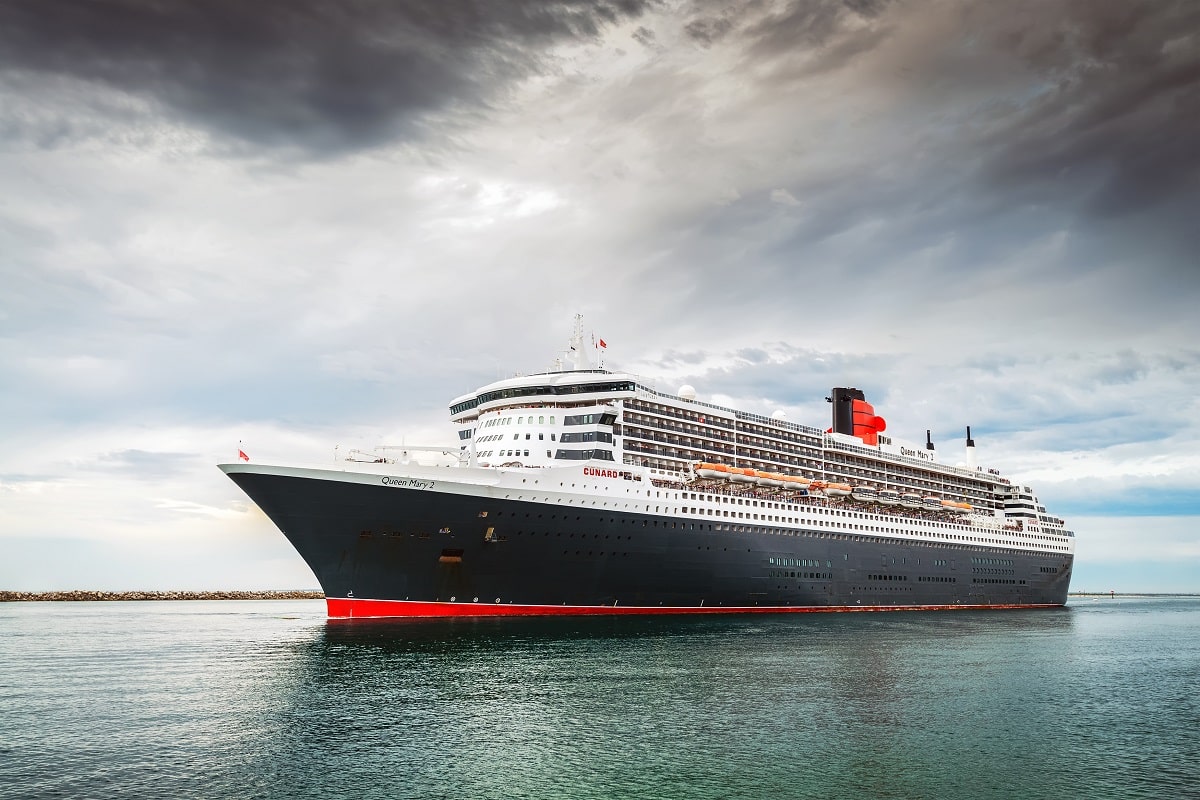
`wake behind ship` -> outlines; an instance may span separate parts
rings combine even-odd
[[[827,431],[701,402],[688,386],[673,395],[659,392],[629,374],[593,367],[586,355],[579,317],[568,349],[550,372],[501,380],[452,401],[450,419],[461,427],[451,466],[423,465],[412,458],[415,448],[348,454],[337,468],[233,463],[219,466],[271,518],[313,570],[325,593],[330,617],[722,613],[1042,607],[1065,604],[1076,541],[1061,519],[1048,514],[1030,488],[977,465],[968,428],[966,467],[941,464],[928,434],[924,447],[893,440],[862,392],[851,387],[832,390],[833,425]]]

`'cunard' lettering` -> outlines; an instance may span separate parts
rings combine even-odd
[[[584,467],[583,471],[585,476],[612,478],[619,478],[632,479],[632,473],[610,469],[593,467]]]

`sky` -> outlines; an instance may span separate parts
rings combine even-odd
[[[1029,485],[1078,535],[1073,591],[1200,591],[1200,5],[1193,0],[1098,3],[1075,0],[603,1],[574,2],[231,0],[0,0],[0,518],[0,590],[317,588],[315,578],[273,525],[216,467],[244,449],[255,462],[330,460],[337,448],[457,443],[448,402],[494,379],[548,369],[569,336],[575,314],[608,343],[606,367],[633,372],[664,392],[691,383],[700,399],[826,428],[831,386],[861,387],[896,437],[922,442],[929,428],[943,461],[961,461],[965,425],[971,425],[981,463]]]

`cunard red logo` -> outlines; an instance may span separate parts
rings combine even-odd
[[[617,478],[622,477],[622,473],[615,470],[590,467],[584,467],[584,476],[590,476],[612,478]]]

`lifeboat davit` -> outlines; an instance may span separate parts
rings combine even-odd
[[[899,502],[902,507],[914,509],[921,507],[922,503],[921,497],[918,494],[910,492],[900,493]]]
[[[761,486],[768,487],[779,487],[784,484],[780,476],[774,473],[759,471],[755,471],[756,483]]]
[[[755,470],[748,468],[740,468],[734,467],[730,469],[729,477],[733,482],[742,483],[753,483],[757,481],[757,474]]]
[[[852,488],[850,485],[841,483],[827,483],[824,489],[827,495],[839,497],[849,496],[852,492]]]
[[[729,479],[730,475],[730,467],[724,464],[702,463],[698,463],[695,468],[696,475],[702,478],[717,479]]]
[[[899,503],[899,492],[892,489],[884,489],[879,491],[879,502],[882,504],[891,506]]]
[[[864,486],[854,486],[851,493],[853,499],[863,502],[873,503],[879,501],[879,495],[877,491],[874,487]]]

